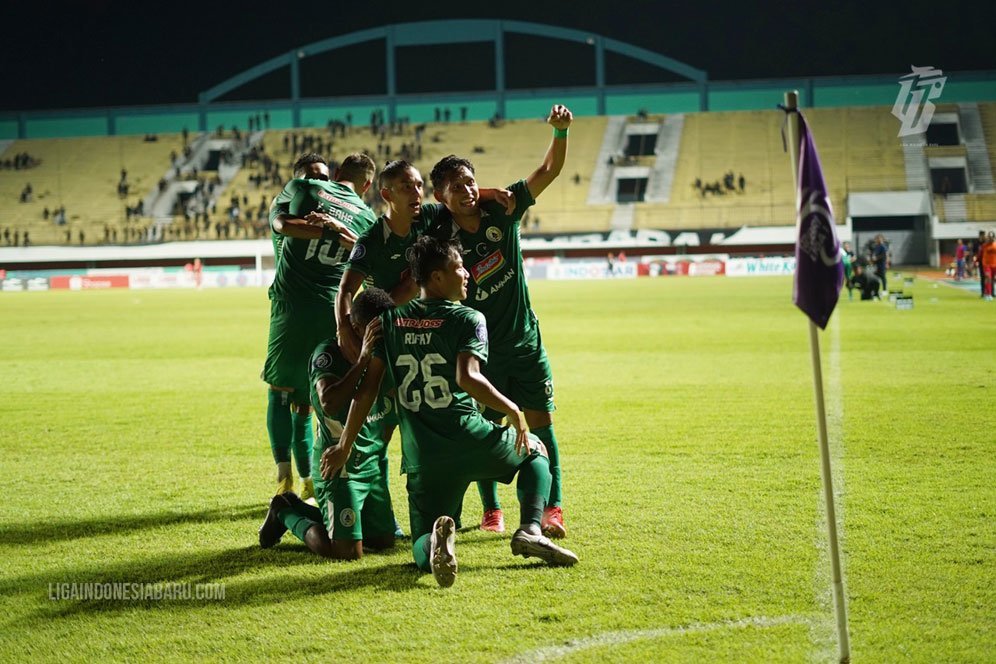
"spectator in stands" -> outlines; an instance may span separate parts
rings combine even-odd
[[[20,245],[20,232],[19,230],[15,230],[14,235],[14,241],[13,243],[16,248]]]
[[[263,115],[264,125],[265,129],[269,130],[270,126],[270,115],[268,111],[265,111]]]
[[[189,134],[188,128],[187,127],[183,127],[182,132],[182,136],[183,144],[186,146],[188,142]]]
[[[47,221],[48,220],[50,216],[50,212],[47,206],[43,209],[43,219]]]
[[[610,278],[614,276],[615,257],[613,253],[609,252],[607,254],[607,261],[606,276]]]
[[[465,123],[467,119],[468,108],[465,106],[461,106],[460,109],[460,117],[461,123]]]
[[[9,228],[4,228],[3,232],[3,236],[5,245],[10,246],[11,242],[11,236]]]
[[[853,296],[854,282],[853,284],[855,255],[851,247],[850,243],[846,241],[842,243],[842,261],[845,273],[845,286],[848,288],[849,300],[853,300]]]
[[[83,230],[84,229],[80,229],[78,235],[79,239],[79,243],[81,246],[84,245],[85,241],[85,234]]]
[[[23,239],[23,245],[24,247],[28,247],[30,246],[29,233],[26,229],[24,232]]]
[[[738,179],[739,190],[741,193],[745,193],[745,189],[746,181],[744,176],[741,172]]]
[[[573,177],[573,181],[575,185],[580,185],[582,181],[582,177],[579,173],[575,173]]]

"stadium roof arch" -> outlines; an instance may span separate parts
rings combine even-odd
[[[386,51],[386,87],[389,119],[394,121],[397,96],[395,49],[399,47],[437,45],[457,43],[490,42],[494,44],[495,88],[493,92],[497,100],[497,113],[504,115],[504,104],[507,92],[505,81],[504,43],[506,33],[516,33],[587,44],[595,49],[595,91],[598,115],[605,115],[606,109],[605,51],[610,51],[651,65],[688,79],[698,90],[700,111],[708,110],[708,76],[706,72],[679,61],[646,49],[593,33],[555,26],[529,22],[487,19],[458,19],[394,24],[355,32],[310,43],[260,63],[199,93],[199,104],[207,104],[232,91],[271,72],[286,67],[290,67],[290,98],[293,106],[294,126],[298,126],[299,106],[301,95],[299,62],[308,57],[366,42],[384,39]]]

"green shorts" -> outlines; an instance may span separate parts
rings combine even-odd
[[[338,477],[330,481],[314,479],[315,496],[326,528],[332,540],[360,540],[364,538],[393,536],[395,531],[395,520],[386,476],[380,475],[366,479],[344,478]]]
[[[271,300],[270,324],[267,355],[262,376],[263,380],[271,386],[293,388],[292,401],[305,404],[309,403],[309,363],[311,355],[319,343],[336,335],[335,311],[331,305],[318,302],[301,303],[282,300]]]
[[[507,355],[503,352],[492,353],[487,364],[483,368],[483,373],[496,389],[516,403],[519,408],[544,412],[551,412],[555,411],[552,373],[547,355],[541,341],[537,340],[537,344],[514,355]],[[501,414],[489,409],[484,414],[490,419],[499,419]]]
[[[488,452],[463,458],[461,465],[447,464],[439,467],[424,465],[416,472],[407,474],[407,484],[411,534],[413,541],[431,531],[433,524],[438,517],[445,515],[458,518],[462,510],[463,499],[470,484],[482,480],[489,480],[508,484],[513,480],[518,469],[533,456],[540,455],[535,451],[525,456],[518,455],[514,450],[515,434],[514,429],[509,428]],[[539,442],[538,438],[529,433],[531,442]]]

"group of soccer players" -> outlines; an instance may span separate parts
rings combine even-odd
[[[390,161],[379,174],[379,188],[388,210],[378,219],[361,200],[373,183],[376,167],[366,154],[349,154],[333,174],[319,155],[305,155],[295,165],[294,178],[272,204],[270,217],[276,256],[276,276],[269,292],[271,307],[269,343],[263,378],[269,385],[267,424],[279,485],[259,534],[260,546],[273,547],[288,530],[319,555],[340,559],[358,559],[364,551],[390,547],[401,533],[395,520],[388,483],[387,444],[399,424],[402,444],[401,471],[406,474],[413,556],[417,565],[445,588],[453,583],[457,570],[454,541],[467,488],[476,481],[484,509],[480,529],[501,533],[506,528],[496,486],[516,479],[520,523],[511,540],[512,554],[539,558],[552,565],[573,565],[578,556],[550,540],[565,537],[559,446],[553,429],[553,382],[537,319],[531,308],[520,247],[519,221],[538,196],[558,177],[565,162],[571,111],[555,104],[548,118],[554,134],[542,163],[532,174],[503,190],[478,188],[472,162],[450,154],[436,164],[430,175],[437,204],[423,203],[423,176],[406,161]],[[293,491],[292,454],[302,481],[300,496]],[[313,442],[310,424],[312,408],[318,422],[318,440]]]

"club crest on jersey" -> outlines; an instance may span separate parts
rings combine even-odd
[[[475,247],[477,254],[482,257],[488,255],[489,248],[487,244],[483,242],[479,242]]]
[[[488,341],[488,334],[486,325],[486,321],[484,320],[483,316],[479,316],[475,331],[476,337],[480,342],[486,344]]]
[[[490,226],[485,230],[485,235],[489,240],[493,242],[498,242],[502,240],[503,235],[500,229],[495,226]]]
[[[356,518],[354,510],[350,508],[345,508],[340,511],[339,518],[341,524],[345,527],[351,527],[355,524]]]
[[[471,268],[471,273],[474,278],[475,282],[479,284],[501,270],[505,265],[505,260],[501,251],[496,250]]]
[[[331,354],[327,352],[323,352],[316,357],[314,361],[314,367],[320,370],[328,368],[332,363],[332,359]]]
[[[366,253],[366,247],[360,243],[356,243],[350,255],[349,260],[353,261],[362,259]]]

